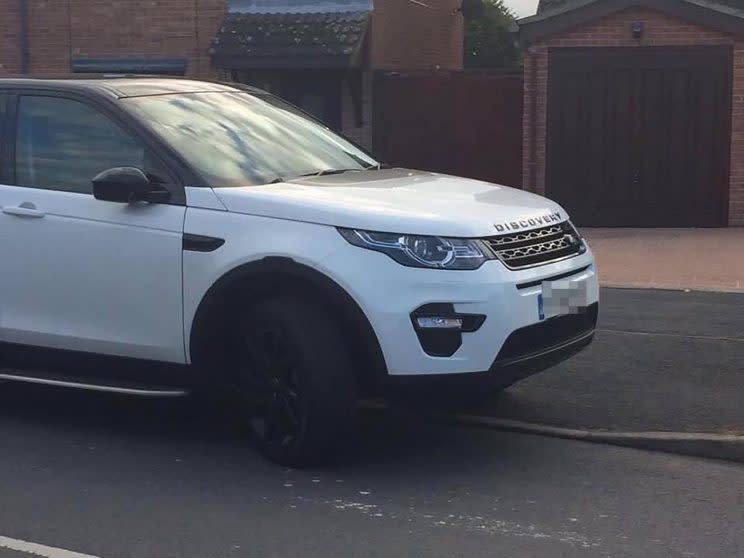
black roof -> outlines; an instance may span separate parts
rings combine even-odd
[[[370,11],[339,11],[314,13],[229,13],[213,42],[211,53],[217,66],[232,69],[265,68],[326,68],[354,66],[361,62],[361,54],[370,18]]]
[[[160,95],[176,93],[219,92],[246,90],[258,91],[251,88],[221,83],[162,77],[121,77],[103,76],[101,77],[69,78],[35,78],[25,77],[0,79],[0,87],[30,87],[60,91],[94,92],[116,98]]]
[[[538,14],[515,21],[513,30],[518,33],[521,44],[526,45],[548,35],[566,30],[586,22],[603,17],[618,11],[631,8],[645,8],[664,13],[714,29],[737,35],[744,35],[744,0],[540,0]]]

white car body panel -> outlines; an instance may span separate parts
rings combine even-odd
[[[184,252],[184,337],[189,340],[195,316],[199,305],[211,287],[224,275],[242,265],[269,257],[284,257],[316,269],[329,254],[348,244],[333,227],[264,217],[189,208],[186,217],[186,231],[191,234],[217,237],[225,239],[225,245],[213,252]],[[187,356],[190,348],[187,340]]]
[[[495,225],[514,219],[541,219],[550,214],[561,213],[563,221],[568,217],[560,206],[545,198],[516,189],[458,177],[400,169],[390,169],[381,171],[355,172],[323,177],[298,179],[287,183],[237,188],[215,188],[217,195],[231,212],[250,214],[343,227],[383,232],[392,232],[455,237],[483,237],[498,234]],[[525,228],[541,227],[541,221],[534,224]]]
[[[0,260],[2,264],[0,275],[0,341],[45,347],[174,362],[184,362],[181,259],[185,207],[153,204],[118,204],[95,200],[91,195],[0,185]],[[7,214],[23,204],[32,204],[44,216],[36,217]]]
[[[390,376],[483,372],[489,369],[508,335],[516,329],[539,322],[537,297],[541,286],[520,290],[515,285],[550,277],[588,266],[586,270],[571,277],[573,281],[587,282],[589,304],[599,301],[598,284],[591,253],[550,264],[520,271],[509,271],[500,261],[489,261],[476,271],[457,271],[405,268],[384,254],[365,251],[350,245],[339,250],[321,264],[322,271],[331,276],[359,303],[377,335]],[[486,315],[486,320],[478,331],[463,335],[461,348],[452,357],[434,357],[425,353],[412,326],[410,313],[426,303],[452,302],[457,312]]]
[[[498,261],[489,261],[476,271],[419,269],[402,266],[386,255],[350,245],[337,231],[338,226],[384,231],[462,237],[494,236],[495,224],[559,214],[564,221],[567,214],[553,202],[521,191],[458,178],[407,171],[379,171],[388,177],[364,182],[361,176],[331,176],[275,185],[240,188],[186,188],[188,207],[151,204],[127,205],[96,201],[93,196],[0,185],[0,205],[10,208],[29,201],[46,214],[39,220],[0,213],[0,238],[13,240],[0,243],[0,255],[5,263],[0,279],[3,304],[0,313],[0,341],[178,363],[190,363],[190,337],[195,315],[207,292],[222,276],[241,265],[268,257],[283,257],[315,269],[340,285],[362,309],[377,335],[390,376],[479,372],[489,368],[509,332],[536,322],[539,287],[517,290],[517,283],[535,281],[585,267],[571,279],[587,283],[590,303],[598,300],[598,285],[591,253],[514,272]],[[430,302],[452,302],[458,312],[484,314],[488,317],[479,331],[465,335],[460,349],[451,357],[435,357],[425,354],[411,325],[410,312]],[[182,251],[183,233],[222,238],[226,244],[212,252]]]
[[[387,167],[368,153],[274,95],[249,87],[189,80],[123,77],[79,80],[3,79],[0,89],[0,179],[0,380],[145,397],[180,397],[195,393],[231,393],[245,410],[239,413],[263,454],[284,466],[318,465],[348,433],[359,398],[393,395],[436,401],[442,396],[463,402],[461,388],[486,395],[565,360],[585,348],[595,336],[599,290],[593,255],[563,208],[550,200],[519,189],[430,172]],[[46,95],[68,100],[46,102]]]
[[[586,268],[569,279],[587,284],[588,304],[598,301],[598,285],[591,252],[553,263],[515,271],[492,259],[473,272],[404,267],[383,254],[350,245],[335,228],[339,226],[382,231],[462,237],[483,237],[498,234],[495,224],[538,219],[526,229],[546,226],[542,219],[550,214],[566,221],[566,212],[550,200],[518,190],[460,178],[397,169],[298,180],[290,183],[240,188],[218,188],[213,191],[230,213],[189,207],[184,230],[189,233],[226,239],[221,249],[211,253],[186,252],[184,256],[184,335],[188,342],[197,308],[210,288],[222,276],[241,265],[268,257],[284,257],[319,271],[342,287],[364,312],[378,338],[390,375],[446,374],[487,371],[506,338],[513,330],[539,322],[537,298],[541,287],[517,289],[516,284],[535,281]],[[412,326],[409,313],[422,305],[435,302],[452,302],[458,312],[487,315],[486,323],[476,332],[465,335],[460,349],[451,357],[435,357],[425,354]]]
[[[185,191],[187,206],[191,208],[210,209],[218,211],[227,211],[227,209],[217,196],[212,188],[204,187],[186,187]]]

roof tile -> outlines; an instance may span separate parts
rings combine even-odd
[[[212,54],[219,56],[286,56],[351,55],[359,50],[367,28],[369,17],[369,12],[340,12],[336,13],[289,13],[271,14],[237,13],[229,14],[213,41]]]

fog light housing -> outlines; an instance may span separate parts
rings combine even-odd
[[[418,328],[423,329],[445,329],[462,330],[463,320],[457,317],[431,316],[421,316],[415,318]]]
[[[432,303],[421,306],[411,314],[411,320],[415,331],[423,350],[430,356],[445,357],[450,357],[462,346],[462,334],[477,331],[481,326],[487,317],[477,314],[460,314],[456,312],[453,303]]]

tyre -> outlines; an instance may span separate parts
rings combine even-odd
[[[329,458],[340,445],[353,423],[357,403],[355,382],[351,362],[340,327],[322,306],[299,298],[280,296],[261,301],[251,307],[242,321],[238,351],[239,385],[248,407],[250,427],[260,451],[270,460],[286,466],[301,467],[317,464]]]

